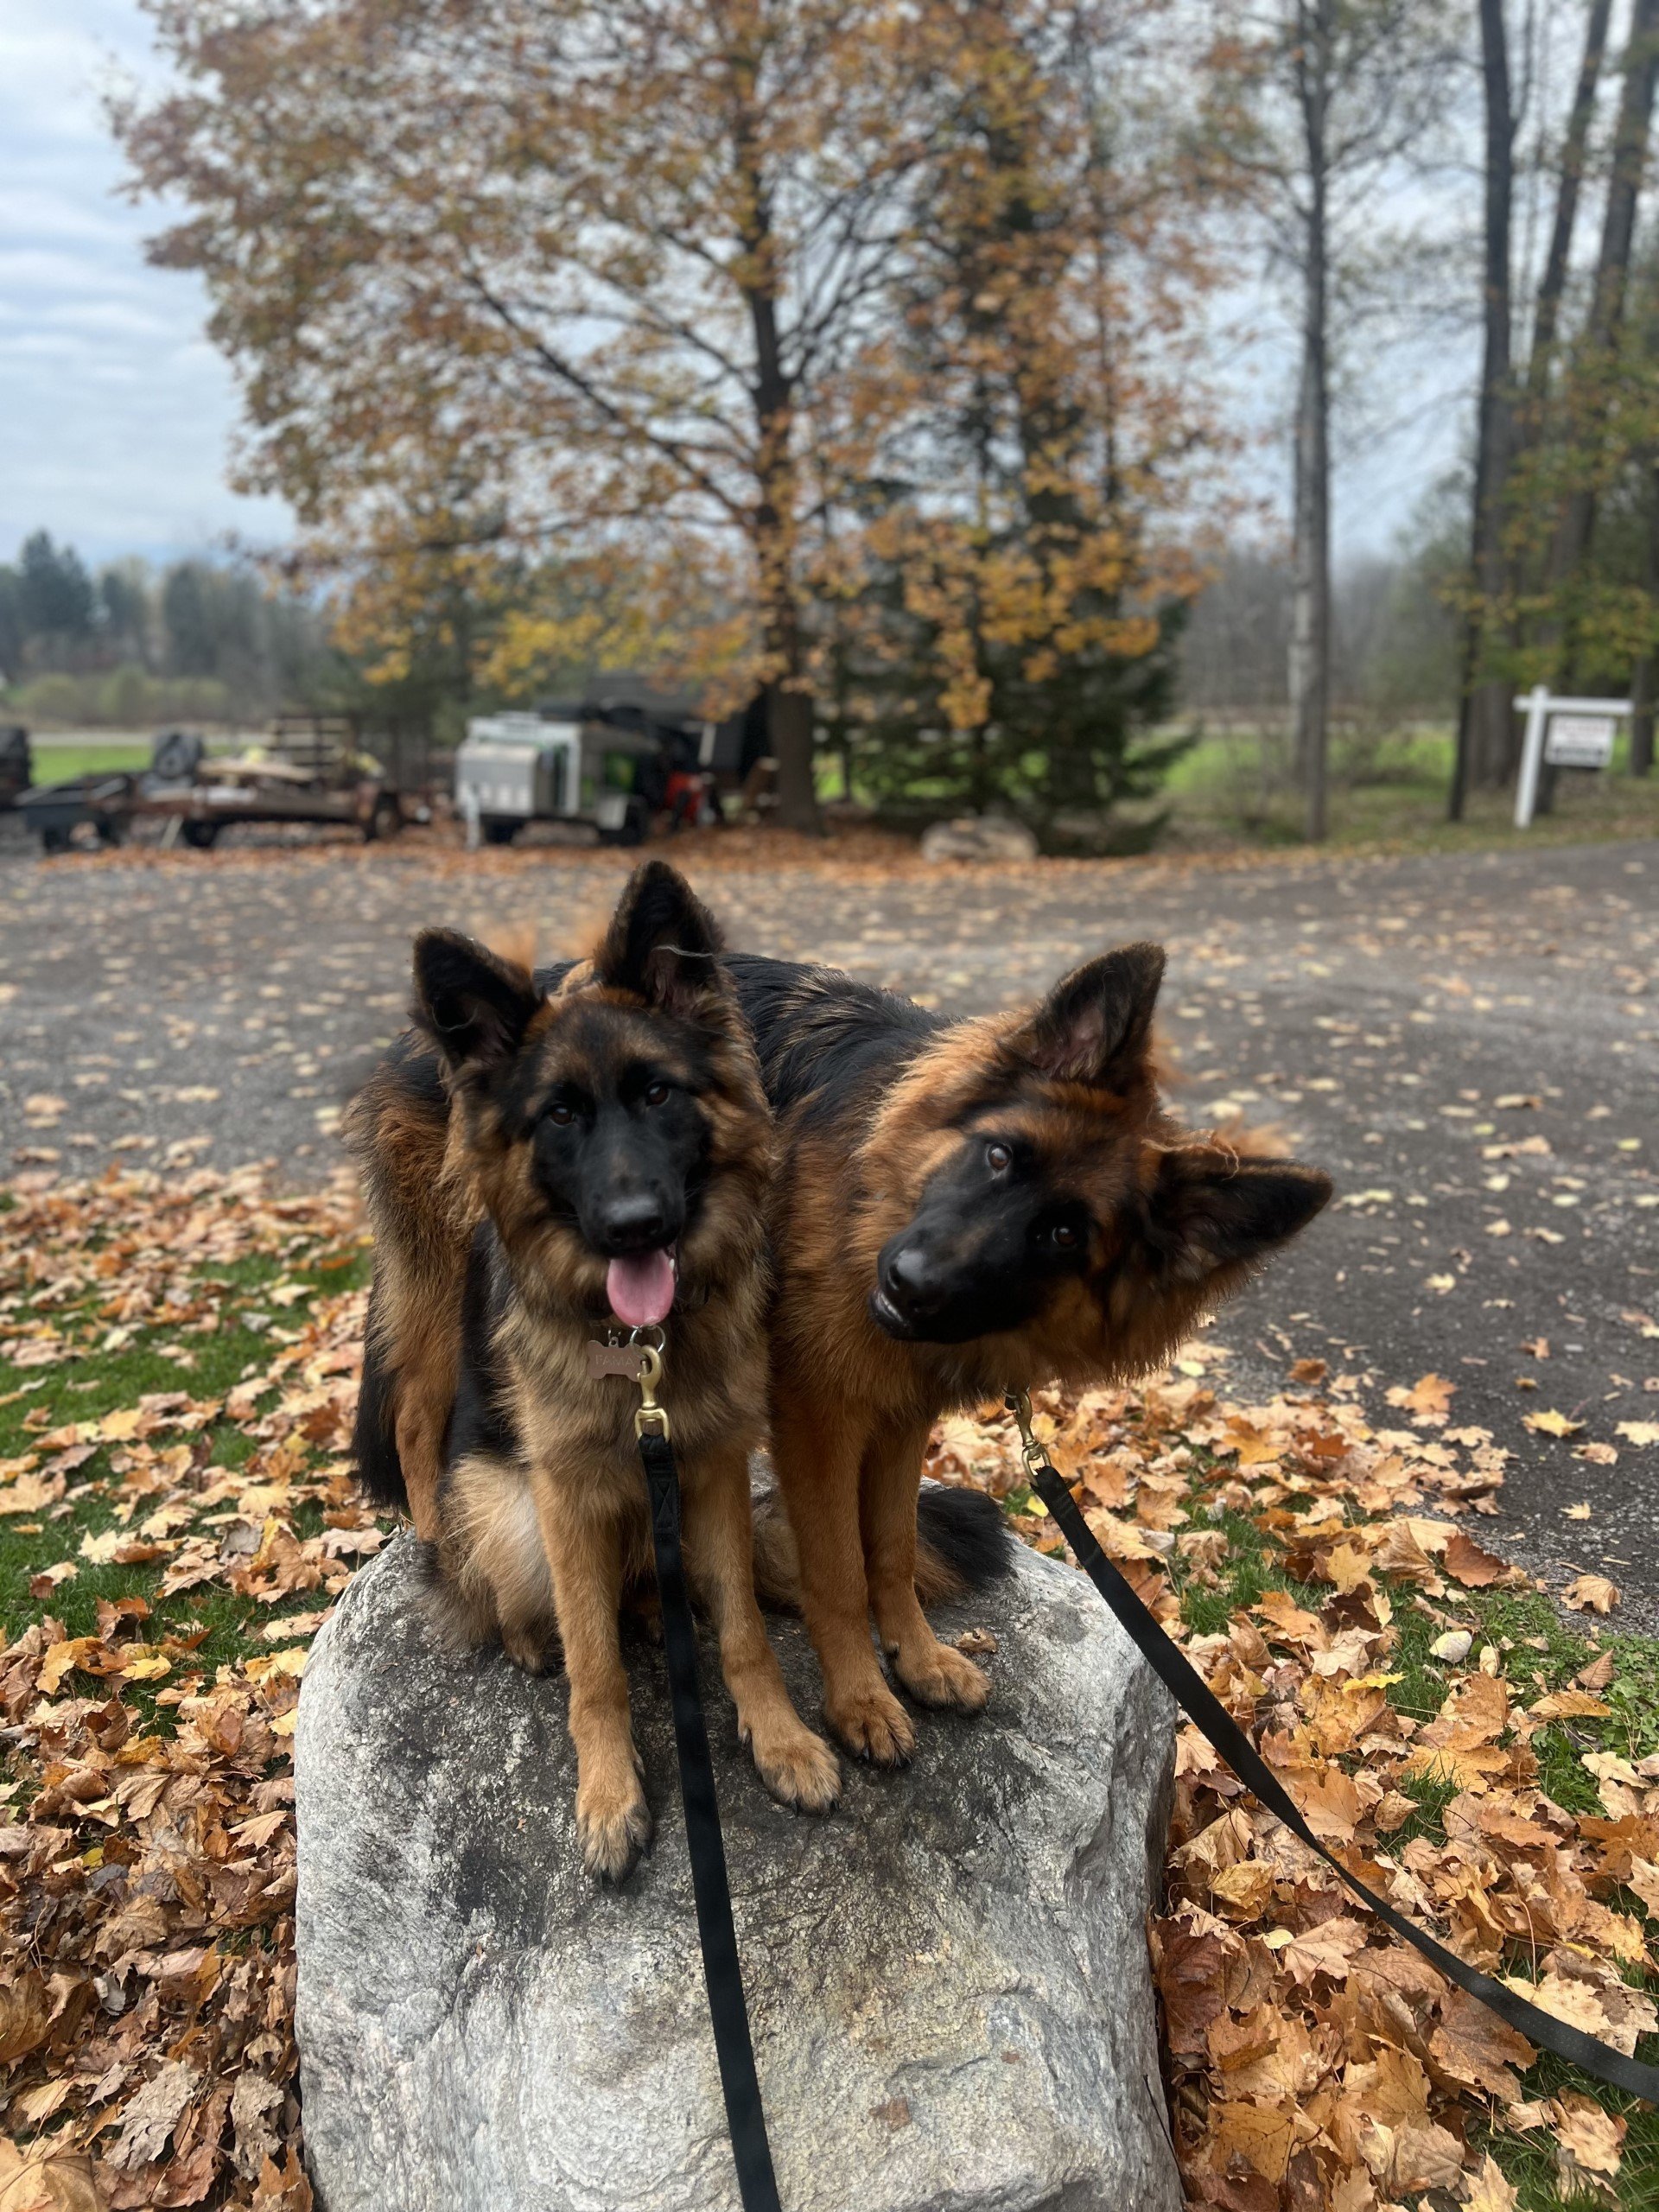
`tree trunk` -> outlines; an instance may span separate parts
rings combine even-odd
[[[1480,676],[1485,626],[1506,582],[1503,531],[1512,446],[1510,251],[1514,126],[1503,0],[1479,0],[1485,119],[1484,336],[1471,534],[1471,570],[1477,600],[1466,623],[1456,758],[1449,808],[1451,819],[1460,820],[1470,781],[1496,782],[1507,767],[1512,724],[1509,680]]]
[[[1585,47],[1563,145],[1561,168],[1550,242],[1538,293],[1526,384],[1528,434],[1534,436],[1547,391],[1550,366],[1558,334],[1560,310],[1567,279],[1589,134],[1606,42],[1612,0],[1592,0],[1587,22]]]
[[[1290,683],[1297,765],[1304,792],[1306,836],[1314,842],[1326,835],[1331,597],[1327,296],[1328,266],[1326,130],[1335,0],[1299,0],[1294,67],[1304,135],[1308,195],[1304,251],[1302,356],[1295,440],[1294,578]]]
[[[1651,772],[1654,757],[1656,658],[1651,647],[1636,661],[1632,678],[1632,702],[1629,767],[1632,777],[1646,777]],[[1645,468],[1645,587],[1651,607],[1659,607],[1659,462],[1649,455]]]
[[[754,342],[758,496],[753,524],[764,644],[771,671],[766,690],[768,745],[778,764],[778,818],[782,826],[815,835],[821,828],[816,791],[813,702],[804,675],[804,653],[795,559],[797,480],[793,446],[793,390],[783,361],[777,321],[777,245],[771,224],[771,204],[758,150],[754,65],[740,57],[733,72],[736,164],[747,194],[742,236],[748,280],[745,285]]]
[[[1659,63],[1659,0],[1637,0],[1628,44],[1602,238],[1582,350],[1589,362],[1611,350],[1622,325],[1638,197],[1645,162]],[[1596,511],[1596,490],[1586,483],[1569,493],[1551,554],[1550,581],[1557,588],[1573,578],[1586,559],[1593,531]],[[1568,682],[1575,649],[1569,630],[1563,637],[1560,680]]]

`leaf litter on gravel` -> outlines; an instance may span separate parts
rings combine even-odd
[[[0,2141],[0,2211],[213,2203],[307,2212],[294,2043],[292,1730],[308,1642],[385,1529],[354,1498],[346,1456],[360,1359],[363,1237],[348,1188],[281,1198],[252,1171],[15,1185],[0,1228],[0,1566],[13,1554],[0,1663],[0,2083],[11,2141]],[[1597,1651],[1463,1523],[1491,1510],[1507,1456],[1483,1429],[1451,1426],[1450,1389],[1435,1376],[1395,1391],[1374,1428],[1351,1380],[1303,1362],[1286,1394],[1256,1405],[1225,1395],[1224,1348],[1204,1338],[1142,1387],[1039,1399],[1039,1426],[1100,1538],[1262,1750],[1329,1846],[1465,1955],[1626,2050],[1653,2032],[1649,1941],[1659,1907],[1659,1666],[1630,1678],[1631,1641]],[[1640,2106],[1594,2094],[1373,1926],[1332,1876],[1254,1803],[1190,1727],[1180,1730],[1164,1904],[1152,1929],[1172,2110],[1189,2202],[1255,2211],[1652,2202],[1656,2147]],[[936,1474],[988,1489],[1037,1549],[1064,1548],[1023,1478],[1004,1414],[944,1421],[930,1449]]]

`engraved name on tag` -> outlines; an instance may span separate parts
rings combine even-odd
[[[587,1348],[588,1374],[592,1378],[618,1376],[637,1382],[641,1377],[645,1356],[643,1347],[634,1344],[613,1345],[588,1339]]]

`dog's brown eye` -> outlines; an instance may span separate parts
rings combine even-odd
[[[1074,1248],[1079,1240],[1077,1230],[1070,1224],[1061,1224],[1056,1225],[1052,1232],[1052,1241],[1058,1248],[1067,1249]]]
[[[654,1107],[662,1105],[669,1096],[670,1086],[665,1083],[658,1081],[649,1086],[645,1095],[645,1104]]]
[[[569,1125],[575,1118],[574,1109],[568,1104],[557,1102],[547,1109],[548,1118],[555,1123],[561,1126]]]
[[[1007,1168],[1013,1160],[1011,1148],[1004,1143],[994,1141],[988,1146],[986,1157],[988,1165],[994,1173],[999,1173]]]

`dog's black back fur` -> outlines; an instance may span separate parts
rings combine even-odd
[[[728,963],[757,1050],[771,1107],[780,1116],[804,1101],[808,1121],[838,1114],[865,1096],[872,1099],[899,1067],[947,1024],[944,1018],[905,998],[860,982],[838,970],[751,955],[728,955]]]

